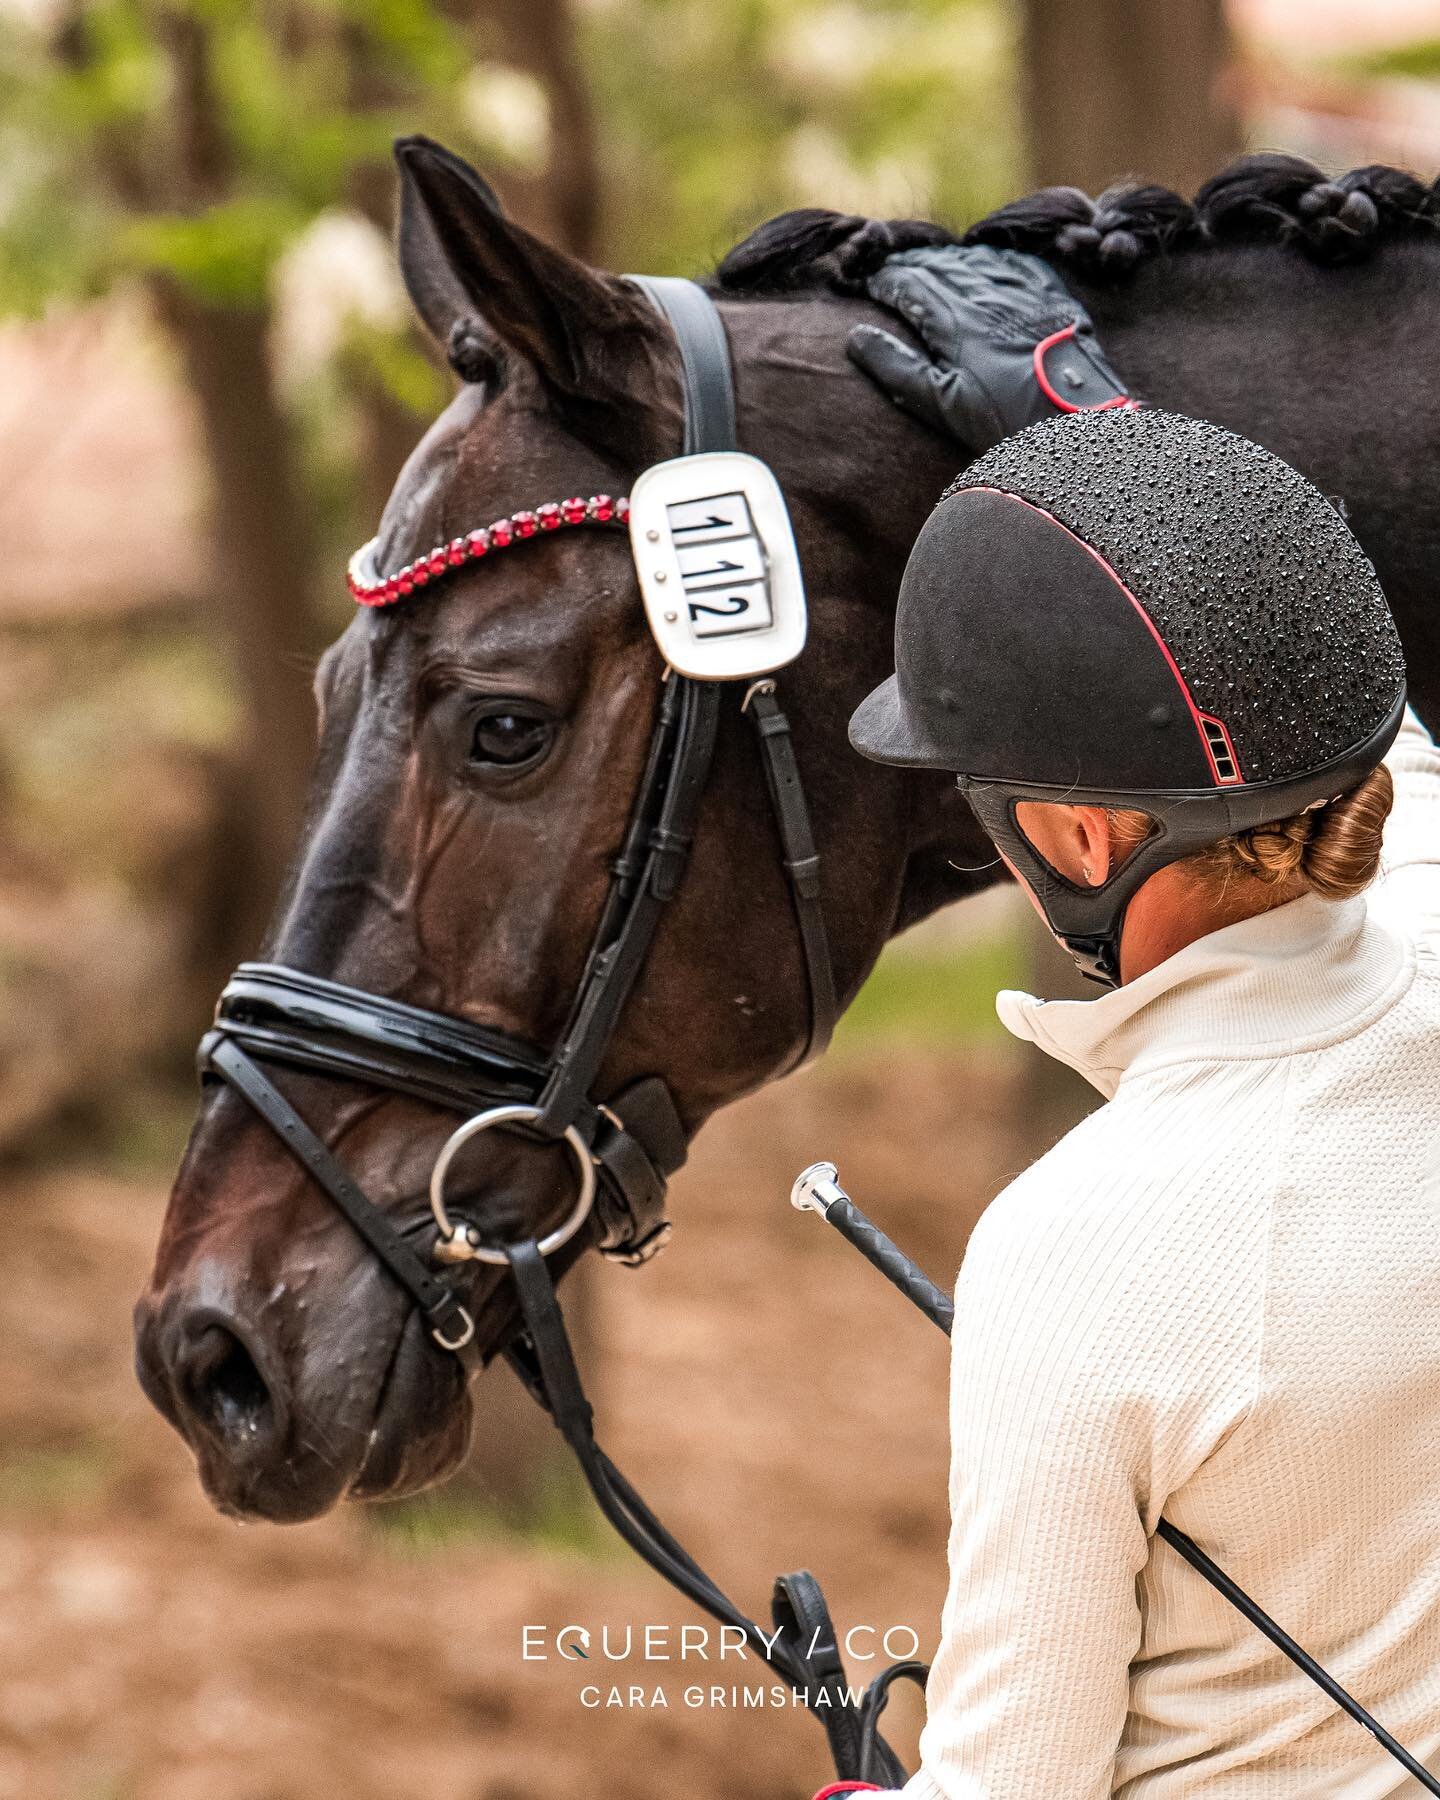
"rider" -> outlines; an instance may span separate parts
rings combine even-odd
[[[1188,1533],[1432,1769],[1440,1771],[1440,1280],[1440,753],[1405,704],[1400,644],[1373,570],[1334,505],[1280,459],[1214,425],[1131,407],[1075,302],[1035,258],[960,249],[912,251],[888,263],[871,290],[915,326],[928,355],[867,326],[851,352],[897,401],[974,451],[1017,429],[954,482],[921,532],[901,586],[894,674],[854,714],[852,742],[877,761],[953,771],[1027,896],[1083,969],[1110,989],[1086,1003],[1001,994],[1003,1023],[1086,1076],[1108,1102],[1008,1187],[975,1228],[958,1280],[952,1369],[950,1586],[930,1685],[916,1800],[1099,1800],[1099,1796],[1375,1796],[1419,1791],[1364,1733],[1154,1535],[1161,1516]]]

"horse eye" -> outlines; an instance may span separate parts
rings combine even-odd
[[[552,735],[552,724],[545,719],[507,709],[488,712],[479,716],[474,725],[470,754],[471,763],[514,767],[535,761],[548,746]]]

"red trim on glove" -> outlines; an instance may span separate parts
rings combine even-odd
[[[1092,407],[1082,407],[1065,398],[1054,388],[1045,371],[1044,359],[1048,351],[1058,343],[1074,337],[1078,327],[1076,321],[1051,334],[1036,345],[1033,354],[1033,364],[1036,381],[1046,398],[1059,410],[1067,414],[1083,411],[1100,411],[1120,408],[1138,410],[1138,403],[1129,395],[1116,395]]]
[[[833,1783],[824,1787],[813,1796],[813,1800],[833,1800],[833,1797],[864,1792],[883,1792],[876,1784],[865,1782],[853,1782],[845,1781]]]

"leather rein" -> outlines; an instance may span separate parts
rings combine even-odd
[[[282,1141],[416,1305],[433,1339],[472,1375],[482,1366],[473,1317],[443,1267],[475,1259],[509,1265],[523,1325],[503,1354],[564,1436],[605,1518],[652,1568],[714,1619],[737,1630],[754,1652],[793,1688],[824,1726],[839,1777],[899,1786],[905,1772],[877,1728],[893,1680],[924,1680],[923,1663],[896,1663],[855,1699],[819,1585],[803,1570],[776,1579],[769,1634],[736,1607],[685,1551],[600,1448],[546,1258],[583,1230],[603,1255],[634,1266],[650,1258],[668,1238],[667,1180],[686,1160],[687,1135],[664,1077],[647,1076],[601,1101],[592,1093],[608,1046],[646,960],[665,907],[680,889],[711,769],[721,709],[734,682],[696,679],[667,668],[650,745],[597,930],[561,1038],[549,1054],[515,1036],[273,964],[244,963],[227,985],[197,1056],[202,1077],[228,1082]],[[439,1232],[400,1228],[376,1205],[264,1072],[262,1062],[328,1075],[419,1098],[465,1116],[434,1165],[430,1201]],[[791,732],[772,677],[750,682],[740,704],[753,726],[791,896],[807,984],[808,1016],[802,1062],[819,1055],[829,1042],[839,1008],[819,885],[819,860]],[[450,1214],[443,1191],[451,1160],[464,1141],[492,1127],[571,1148],[579,1177],[577,1203],[558,1228],[517,1243],[487,1244],[478,1224]],[[684,454],[736,449],[733,377],[725,328],[711,300],[697,284],[672,278],[633,277],[669,323],[679,346],[684,381]],[[452,565],[541,528],[624,519],[624,505],[600,497],[517,515],[410,566],[384,583],[362,559],[351,586],[364,604],[386,604]]]

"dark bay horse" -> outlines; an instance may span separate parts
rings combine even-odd
[[[359,611],[318,671],[319,750],[308,824],[265,950],[270,960],[549,1044],[564,1023],[644,759],[662,678],[622,534],[576,531],[462,569],[385,611]],[[1334,185],[1289,158],[1241,163],[1188,204],[1155,188],[1112,193],[1097,203],[1054,189],[999,212],[970,235],[1047,253],[1088,303],[1116,364],[1141,396],[1246,433],[1296,464],[1345,505],[1401,620],[1419,710],[1440,711],[1438,486],[1440,482],[1440,210],[1431,191],[1391,170],[1364,170]],[[844,358],[849,327],[880,314],[863,296],[863,277],[896,247],[946,239],[940,228],[801,213],[770,223],[728,256],[713,283],[735,361],[740,445],[771,464],[784,488],[804,560],[811,610],[810,646],[783,682],[823,860],[822,891],[842,1003],[851,999],[889,936],[990,880],[988,846],[947,778],[888,770],[855,758],[845,739],[850,709],[891,667],[892,607],[918,525],[965,454],[899,415]],[[232,1090],[207,1089],[137,1316],[138,1367],[145,1390],[191,1445],[211,1499],[231,1513],[302,1520],[349,1496],[395,1495],[438,1479],[465,1453],[470,1413],[460,1373],[351,1229]],[[640,470],[680,449],[680,394],[674,340],[635,287],[577,264],[504,218],[481,178],[432,144],[402,142],[401,266],[420,314],[467,380],[403,470],[380,527],[382,571],[509,512],[574,494],[623,493]],[[805,977],[756,752],[736,698],[724,715],[689,874],[661,927],[594,1090],[602,1097],[647,1074],[664,1073],[692,1135],[711,1112],[789,1068],[806,1036]],[[432,1162],[456,1120],[430,1105],[320,1076],[284,1072],[284,1090],[396,1220],[419,1223]],[[538,1234],[571,1205],[565,1152],[492,1133],[474,1146],[465,1177],[496,1237]],[[504,1343],[515,1323],[506,1273],[471,1264],[469,1296],[487,1354]]]

